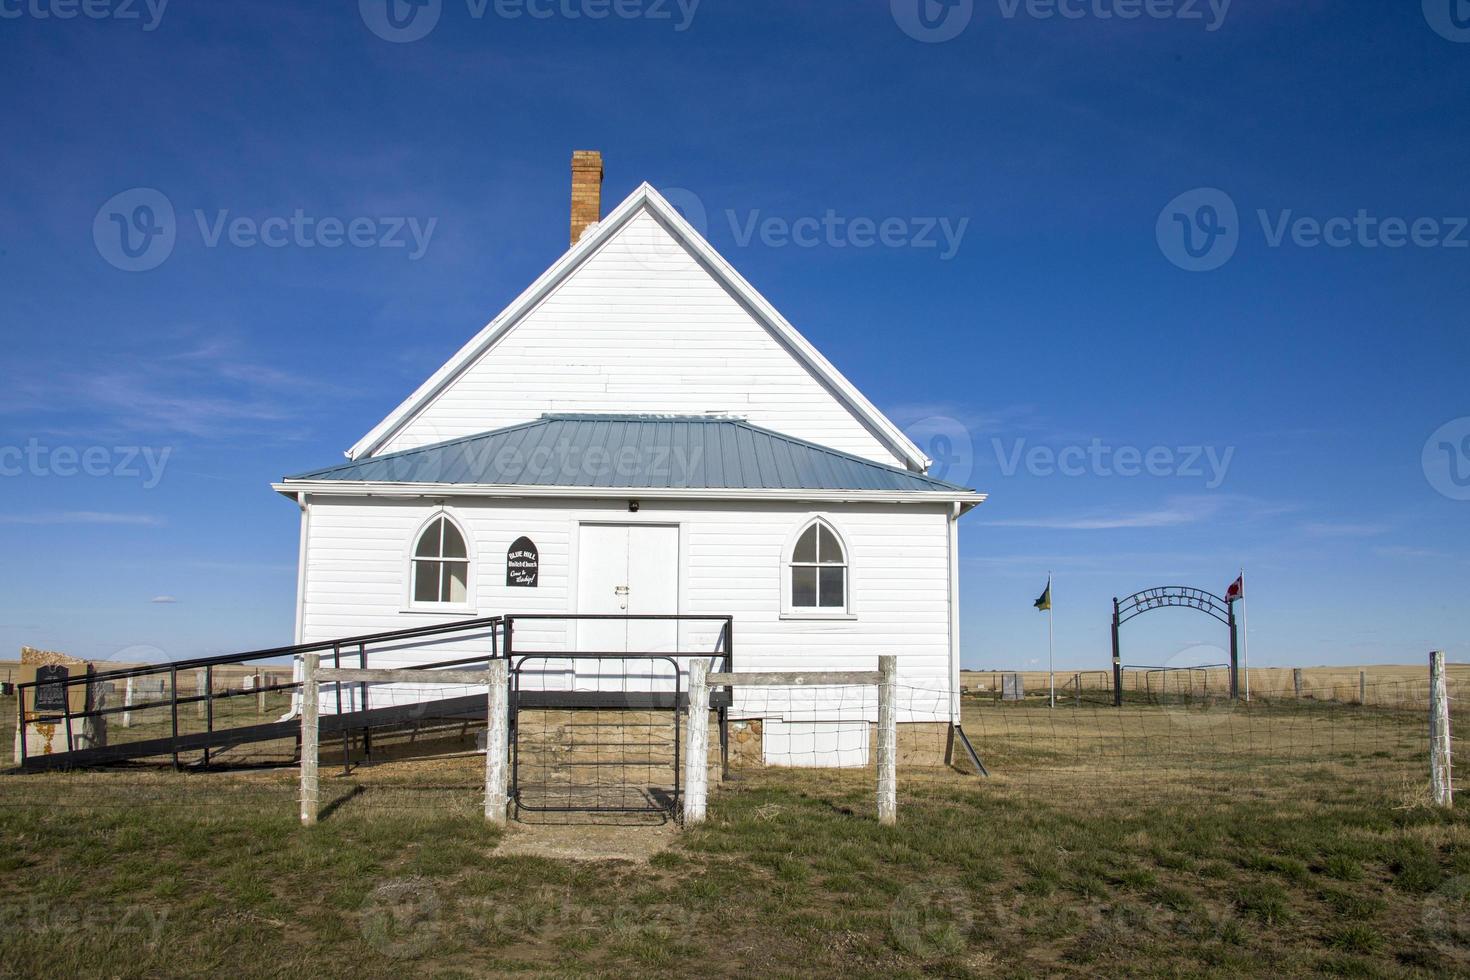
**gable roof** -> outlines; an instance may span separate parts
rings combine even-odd
[[[347,452],[348,459],[359,460],[375,453],[498,342],[639,213],[647,212],[663,224],[727,290],[880,441],[912,470],[923,473],[932,461],[860,392],[694,229],[658,191],[645,182],[577,243],[413,393]]]
[[[978,502],[980,495],[958,485],[814,444],[731,418],[704,416],[549,414],[536,421],[432,445],[358,460],[287,478],[279,489],[294,490],[301,483],[435,484],[487,487],[607,488],[611,489],[841,491],[936,494]]]

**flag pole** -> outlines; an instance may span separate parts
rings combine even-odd
[[[1049,697],[1050,707],[1054,708],[1056,703],[1055,690],[1054,659],[1054,596],[1051,592],[1052,586],[1052,575],[1049,571],[1047,589],[1050,600],[1048,604],[1048,627],[1049,649],[1048,663],[1049,685]]]
[[[1244,697],[1246,703],[1250,703],[1250,675],[1249,650],[1249,636],[1247,610],[1247,600],[1244,582],[1244,571],[1242,566],[1240,573],[1241,586],[1242,620],[1242,651],[1245,664],[1245,674]]]

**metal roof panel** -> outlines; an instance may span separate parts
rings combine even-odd
[[[286,478],[290,480],[607,488],[732,489],[940,491],[966,491],[963,487],[825,447],[731,418],[714,416],[550,414],[532,422],[385,455],[367,458]]]

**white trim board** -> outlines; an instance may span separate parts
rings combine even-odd
[[[912,504],[960,503],[967,510],[985,501],[987,494],[968,491],[785,490],[781,489],[702,489],[610,487],[578,487],[337,481],[287,481],[271,485],[278,492],[292,497],[304,492],[316,496],[356,496],[443,499],[470,496],[521,499],[543,498],[640,500],[657,499],[692,500],[800,501],[839,503],[889,503]]]
[[[647,212],[666,227],[724,287],[878,439],[912,470],[923,474],[933,462],[853,385],[702,237],[655,188],[645,182],[578,242],[413,393],[345,454],[352,460],[373,456],[482,356],[492,348],[639,213]]]

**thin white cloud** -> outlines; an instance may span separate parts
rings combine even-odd
[[[161,526],[165,523],[163,519],[152,515],[116,513],[88,511],[69,511],[26,514],[0,514],[0,524],[35,526],[81,524],[144,526]]]
[[[908,428],[923,420],[934,418],[953,419],[974,438],[984,434],[1017,430],[1033,430],[1038,428],[1035,409],[1026,405],[1012,406],[991,410],[983,409],[957,402],[937,401],[891,404],[883,412],[902,428]]]
[[[1449,557],[1447,553],[1431,548],[1397,545],[1373,547],[1373,554],[1386,558],[1409,559],[1429,559]]]
[[[152,604],[176,604],[179,600],[175,597],[170,595],[158,595],[149,600]]]
[[[329,382],[257,362],[229,338],[204,336],[192,329],[168,340],[178,349],[163,355],[133,352],[114,355],[81,371],[74,365],[40,365],[25,374],[35,380],[23,381],[0,395],[0,414],[34,416],[38,413],[80,412],[97,417],[98,423],[118,430],[219,437],[247,432],[276,432],[301,417],[305,409],[323,399],[351,396]],[[64,399],[55,397],[58,390],[66,392]]]
[[[1390,529],[1389,525],[1370,523],[1349,523],[1311,522],[1302,526],[1301,530],[1308,535],[1318,537],[1368,537],[1385,533]]]
[[[1196,523],[1217,514],[1227,501],[1217,497],[1179,497],[1169,499],[1164,505],[1150,510],[1116,513],[1097,513],[1067,516],[1063,515],[1007,519],[986,522],[988,526],[1032,528],[1060,530],[1104,530],[1173,527]]]
[[[1089,531],[1094,530],[1166,528],[1195,524],[1212,519],[1227,520],[1235,524],[1288,513],[1295,508],[1286,505],[1270,504],[1240,495],[1211,494],[1204,495],[1168,497],[1161,506],[1150,509],[1118,512],[1098,511],[1069,515],[1045,515],[1036,517],[1003,519],[980,523],[985,526]]]

